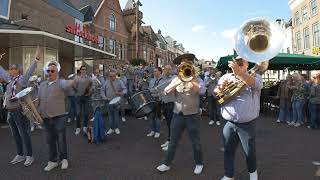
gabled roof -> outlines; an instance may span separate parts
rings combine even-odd
[[[76,9],[80,10],[88,6],[89,5],[91,6],[93,11],[96,12],[98,9],[103,0],[67,0],[71,2]]]
[[[128,0],[124,9],[125,10],[134,9],[134,0]]]
[[[92,5],[88,5],[86,6],[81,9],[80,8],[80,12],[84,15],[84,22],[92,21],[94,14],[94,12],[91,6]]]

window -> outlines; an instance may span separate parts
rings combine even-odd
[[[320,31],[319,27],[319,23],[316,23],[312,25],[313,33],[313,46],[315,47],[319,47],[320,39],[320,35],[319,31]]]
[[[116,45],[116,41],[112,39],[110,39],[109,42],[109,52],[113,54],[115,54]]]
[[[294,17],[295,21],[295,25],[298,26],[300,25],[300,17],[299,12],[296,12]]]
[[[314,16],[317,14],[317,1],[315,0],[311,0],[311,15]]]
[[[80,26],[80,31],[83,31],[83,22],[77,19],[75,19],[75,24],[76,26]],[[81,43],[83,43],[83,38],[80,37],[75,35],[75,41]],[[89,44],[91,42],[90,40]]]
[[[101,36],[98,36],[98,38],[99,44],[98,44],[101,50],[102,49],[104,48],[105,38]]]
[[[308,27],[304,29],[304,49],[310,49],[310,28]]]
[[[109,18],[109,23],[110,31],[115,32],[116,30],[116,19],[114,15],[112,14]]]
[[[302,21],[304,22],[308,20],[308,15],[307,6],[304,6],[302,9]]]
[[[300,51],[301,49],[301,33],[300,32],[296,32],[295,36],[296,42],[296,46],[297,50],[295,51]]]
[[[9,19],[10,10],[11,0],[0,0],[0,18]]]

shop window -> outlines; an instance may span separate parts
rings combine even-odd
[[[11,0],[0,0],[0,18],[9,19],[10,10]]]
[[[113,14],[109,17],[109,21],[110,31],[115,32],[116,30],[116,18]]]

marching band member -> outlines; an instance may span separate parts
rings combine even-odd
[[[157,104],[154,111],[149,114],[148,119],[151,120],[151,132],[146,136],[150,137],[154,136],[154,138],[159,138],[160,136],[160,124],[161,110],[161,106],[159,100],[159,94],[155,88],[159,83],[161,80],[162,70],[160,67],[156,67],[154,70],[154,78],[151,79],[149,85],[149,89],[151,93],[151,94],[157,102]]]
[[[15,164],[25,161],[24,166],[30,166],[34,160],[32,152],[32,145],[30,135],[30,122],[22,112],[21,106],[16,96],[14,96],[26,87],[27,87],[28,81],[35,69],[42,53],[41,49],[38,47],[34,56],[35,59],[32,61],[28,69],[24,75],[22,73],[22,66],[19,64],[12,64],[9,69],[9,75],[0,65],[0,76],[5,81],[9,83],[6,88],[5,99],[4,105],[5,103],[8,113],[7,120],[12,132],[16,145],[17,150],[17,154],[10,163]]]
[[[133,86],[134,88],[135,75],[134,66],[133,68],[131,64],[130,66],[128,62],[126,62],[125,67],[125,75],[127,78],[127,84],[128,94],[131,96],[132,95],[134,91]]]
[[[203,167],[202,153],[200,141],[200,126],[199,103],[199,94],[205,93],[205,87],[200,85],[196,78],[189,82],[183,82],[177,77],[171,81],[171,82],[165,89],[165,93],[169,93],[173,91],[175,94],[175,100],[174,113],[171,124],[171,135],[169,144],[168,151],[166,158],[165,163],[157,167],[160,172],[164,172],[170,170],[172,161],[174,157],[177,146],[185,128],[186,128],[189,134],[190,139],[192,143],[194,153],[194,157],[196,164],[194,171],[195,174],[201,174]],[[188,54],[177,57],[180,62],[176,62],[180,65],[181,60],[193,63],[195,56],[191,56]]]
[[[123,122],[126,122],[125,113],[125,104],[128,103],[128,93],[126,93],[121,100],[120,115]],[[123,84],[126,87],[128,87],[127,78],[122,72],[123,72],[123,69],[119,71],[120,79],[119,79]]]
[[[174,102],[175,98],[173,93],[167,93],[169,94],[161,93],[160,96],[162,106],[162,110],[165,118],[168,129],[168,137],[166,142],[160,146],[165,151],[167,151],[170,140],[170,135],[171,135],[170,131],[170,127],[173,114],[174,104]],[[160,86],[164,85],[164,87],[159,87],[159,89],[162,93],[163,92],[166,85],[168,85],[168,81],[169,82],[177,76],[173,75],[172,74],[172,68],[169,64],[164,67],[164,72],[161,81],[159,82]]]
[[[226,86],[228,82],[236,80],[235,76],[236,76],[247,85],[242,92],[235,98],[226,104],[222,105],[221,110],[221,115],[227,122],[224,127],[223,131],[224,143],[224,167],[225,175],[221,180],[233,180],[234,174],[234,162],[236,150],[239,143],[240,142],[245,153],[248,170],[250,174],[250,180],[257,180],[258,178],[256,163],[256,159],[255,138],[256,134],[255,130],[256,124],[256,119],[258,118],[260,109],[260,95],[263,84],[261,75],[257,74],[254,77],[249,75],[247,69],[249,65],[248,61],[244,60],[239,57],[237,59],[229,62],[229,67],[232,69],[233,73],[226,74],[219,79],[218,85],[214,92],[217,93],[221,92]],[[250,107],[250,113],[248,110]]]
[[[76,88],[74,87],[72,87],[67,89],[67,93],[66,93],[68,97],[69,105],[69,109],[68,107],[69,112],[68,114],[68,118],[67,122],[69,123],[73,120],[75,120],[76,116],[78,113],[78,100],[76,94],[77,94],[76,92]],[[75,79],[77,75],[72,78],[73,79]]]
[[[143,74],[143,77],[138,80],[138,91],[141,91],[149,89],[149,85],[150,81],[151,80],[149,76],[149,73],[146,69]]]
[[[82,113],[83,123],[83,132],[86,133],[87,131],[87,127],[89,119],[89,101],[91,96],[92,90],[92,84],[93,84],[90,76],[87,75],[87,69],[85,65],[82,65],[80,68],[80,76],[76,81],[76,89],[78,98],[79,108],[79,112],[77,112],[77,127],[75,133],[77,136],[80,132],[81,124],[80,114]]]
[[[110,124],[109,126],[110,128],[107,133],[108,134],[112,134],[114,131],[116,134],[120,134],[119,125],[120,113],[120,109],[119,104],[109,104],[110,101],[114,98],[118,96],[122,96],[127,93],[127,90],[123,83],[118,79],[116,77],[116,71],[112,69],[109,73],[109,79],[107,79],[101,89],[101,94],[102,98],[106,100],[107,106],[108,115]]]
[[[214,90],[218,82],[219,78],[219,74],[216,69],[211,68],[208,76],[206,79],[207,94],[208,108],[209,117],[210,121],[209,120],[209,125],[213,125],[216,121],[216,125],[219,126],[220,126],[220,116],[219,105],[217,101],[217,98],[214,93]]]
[[[61,162],[61,169],[68,169],[68,162],[66,136],[66,129],[65,122],[67,118],[67,114],[65,104],[66,90],[74,86],[74,80],[65,80],[59,79],[59,75],[60,65],[54,61],[50,61],[44,69],[46,69],[46,74],[48,75],[48,79],[40,84],[38,96],[38,100],[39,112],[43,120],[47,135],[47,139],[49,147],[49,161],[47,165],[44,169],[46,171],[50,171],[58,166],[58,151],[59,153],[59,159]]]

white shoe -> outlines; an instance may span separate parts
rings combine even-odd
[[[120,130],[117,128],[116,130],[115,128],[115,132],[118,136],[120,134]]]
[[[230,178],[225,176],[220,180],[234,180],[234,178]]]
[[[37,124],[36,129],[38,129],[42,130],[44,128],[40,125],[38,125]]]
[[[83,127],[83,131],[86,135],[87,131],[87,127]]]
[[[64,170],[68,168],[68,160],[67,159],[63,159],[61,162],[61,169]]]
[[[24,164],[25,166],[29,166],[34,162],[34,158],[31,156],[26,156],[26,160]]]
[[[222,125],[220,123],[220,121],[216,121],[216,125],[218,126]]]
[[[30,131],[33,132],[34,132],[35,128],[35,125],[33,123],[30,128]]]
[[[148,119],[145,115],[144,119],[147,121]]]
[[[276,120],[277,123],[281,123],[280,122],[279,118],[278,120]]]
[[[48,171],[46,172],[50,171],[55,168],[58,167],[59,164],[57,162],[53,162],[49,161],[47,165],[44,169],[44,171]]]
[[[164,151],[168,151],[168,149],[169,145],[166,146],[161,149]]]
[[[154,138],[159,138],[160,137],[160,133],[155,133]]]
[[[71,122],[71,118],[68,118],[67,122],[70,123]]]
[[[125,122],[126,122],[126,121],[125,117],[122,117],[122,121]]]
[[[91,122],[95,121],[94,120],[94,117],[90,119]]]
[[[165,143],[161,145],[162,148],[168,146],[169,142],[170,141],[166,141]]]
[[[211,121],[210,120],[208,124],[210,125],[213,125],[214,123],[214,121],[212,120]]]
[[[16,155],[10,163],[13,164],[15,164],[25,161],[25,157],[24,156]]]
[[[113,133],[114,131],[111,129],[109,129],[107,133],[109,135]]]
[[[76,128],[75,135],[76,135],[80,134],[81,130],[80,128]]]
[[[148,134],[146,135],[149,137],[154,136],[155,132],[153,131],[152,131]]]
[[[200,116],[202,113],[202,108],[200,108],[199,110]]]
[[[318,161],[313,161],[312,164],[316,166],[320,166],[320,162]]]
[[[302,125],[299,123],[294,124],[295,127],[300,127]]]
[[[161,172],[165,172],[169,170],[170,170],[170,166],[168,166],[164,164],[161,165],[156,168],[156,169]]]
[[[196,165],[196,166],[194,170],[194,174],[201,174],[201,173],[203,169],[203,165]]]
[[[258,175],[256,170],[255,172],[251,173],[249,173],[250,175],[250,180],[258,180]]]

